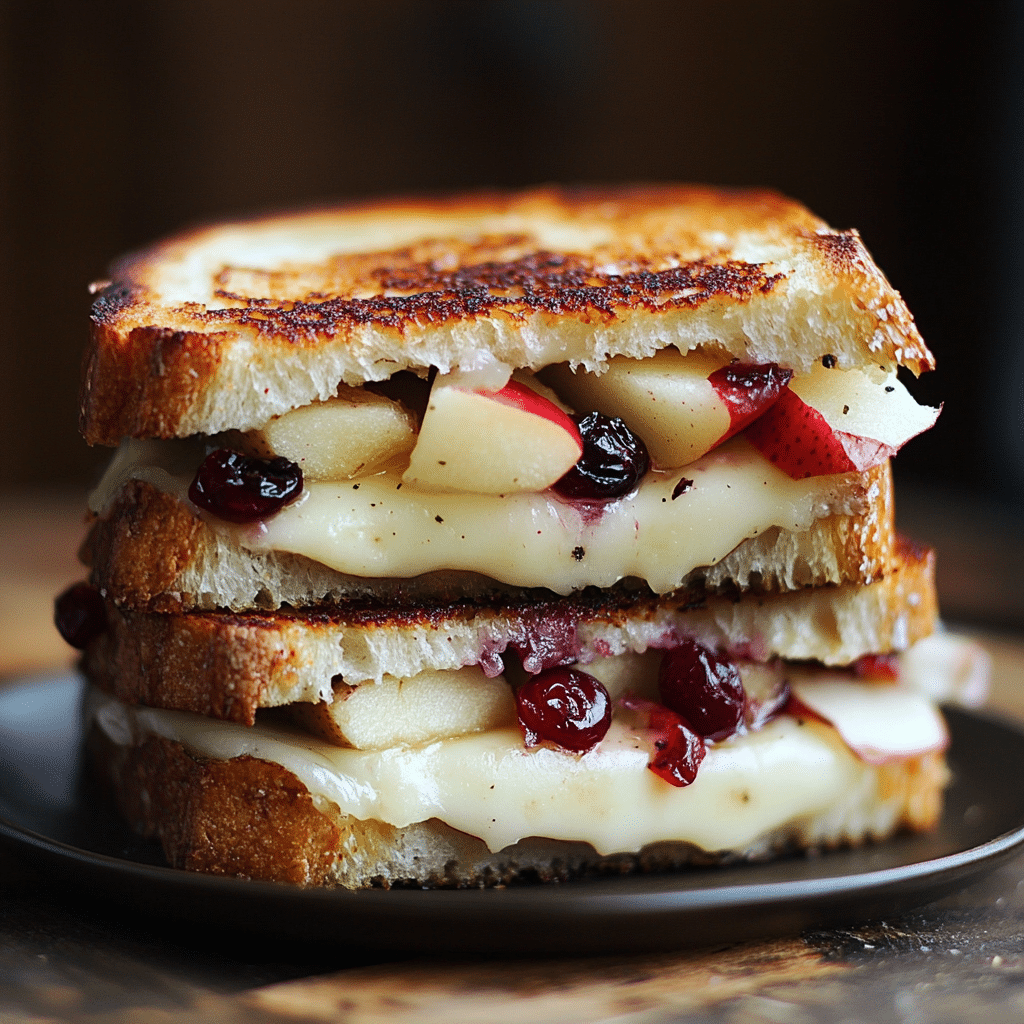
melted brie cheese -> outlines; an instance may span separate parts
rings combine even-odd
[[[607,587],[628,576],[640,577],[658,594],[674,589],[695,568],[715,564],[740,543],[773,527],[802,532],[817,518],[835,512],[860,512],[859,503],[838,497],[837,478],[825,476],[796,481],[775,468],[741,439],[734,439],[681,471],[649,473],[635,493],[601,506],[579,506],[562,501],[549,492],[500,495],[430,493],[402,483],[399,473],[386,473],[353,481],[310,483],[299,500],[256,526],[234,527],[205,516],[210,525],[250,550],[287,552],[306,556],[342,573],[371,578],[406,578],[439,570],[469,570],[515,586],[548,588],[562,595],[587,586]],[[157,442],[125,442],[90,502],[95,512],[107,506],[127,479],[142,479],[187,501],[187,488],[199,459],[194,449]]]
[[[745,848],[782,825],[833,810],[878,785],[877,772],[850,751],[835,729],[822,723],[782,716],[758,731],[710,747],[693,785],[676,789],[647,769],[651,741],[617,720],[597,748],[581,756],[549,748],[525,749],[520,730],[504,728],[424,744],[370,752],[331,746],[300,732],[262,725],[250,728],[189,713],[130,707],[94,690],[90,695],[91,715],[114,742],[126,745],[151,732],[180,743],[195,754],[220,760],[247,755],[283,765],[315,796],[332,802],[343,814],[402,827],[435,818],[484,841],[493,852],[531,836],[590,842],[601,854],[635,850],[652,842],[683,840],[710,851]],[[903,712],[912,718],[933,721],[937,714],[926,697],[901,689]],[[886,741],[884,724],[870,745],[876,750]],[[860,683],[848,683],[851,699],[869,688]]]

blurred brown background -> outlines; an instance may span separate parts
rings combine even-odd
[[[1018,514],[1024,472],[1021,419],[1020,250],[1022,163],[1021,4],[947,5],[926,0],[691,3],[683,0],[356,0],[76,2],[0,0],[0,295],[0,428],[5,439],[4,485],[86,484],[102,458],[76,439],[77,368],[88,311],[87,281],[102,276],[111,257],[193,220],[371,193],[562,180],[675,179],[770,185],[799,197],[837,227],[856,226],[916,315],[943,368],[919,389],[924,398],[947,401],[939,428],[911,444],[899,461],[901,475],[990,496]]]

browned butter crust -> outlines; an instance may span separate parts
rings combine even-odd
[[[532,365],[537,343],[560,359],[602,359],[616,352],[639,357],[672,342],[687,346],[716,340],[740,359],[751,339],[715,319],[725,310],[767,303],[764,333],[784,318],[790,331],[807,334],[802,298],[785,308],[786,295],[806,285],[815,293],[822,281],[839,296],[836,317],[826,316],[820,329],[835,332],[839,366],[860,365],[882,358],[921,372],[934,364],[903,302],[878,269],[854,231],[835,231],[800,205],[774,193],[676,185],[650,185],[595,189],[542,188],[521,192],[382,201],[194,229],[124,259],[98,287],[81,397],[81,426],[88,443],[116,444],[123,437],[168,437],[254,425],[316,397],[304,377],[333,367],[317,388],[381,378],[401,369],[456,365],[485,349],[514,366]],[[279,227],[300,241],[283,260],[270,237]],[[581,340],[580,328],[617,326],[599,341]],[[805,364],[830,351],[788,346]],[[324,247],[321,236],[334,232],[338,244]],[[719,326],[694,330],[701,317]]]

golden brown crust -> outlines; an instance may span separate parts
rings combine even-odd
[[[193,871],[246,878],[319,885],[331,880],[341,833],[335,824],[317,810],[308,791],[291,773],[276,764],[244,756],[225,762],[193,758],[181,745],[152,735],[136,746],[116,746],[96,729],[89,734],[93,762],[112,786],[121,812],[136,831],[159,839],[172,866]]]
[[[917,832],[928,832],[938,825],[943,805],[943,792],[949,780],[949,771],[944,756],[935,751],[906,761],[884,764],[879,767],[879,796],[883,801],[896,800],[903,806],[904,824],[909,830]]]
[[[616,353],[642,356],[666,345],[716,344],[738,358],[805,367],[828,352],[844,367],[893,360],[919,372],[934,364],[903,302],[875,266],[855,231],[836,232],[799,205],[772,192],[719,190],[692,186],[625,186],[600,190],[537,189],[532,191],[379,202],[204,228],[178,236],[118,263],[96,299],[81,400],[81,427],[89,443],[116,444],[123,436],[166,437],[257,426],[274,415],[332,393],[338,383],[382,379],[401,369],[449,368],[476,362],[484,349],[511,368],[564,360],[598,362]],[[807,327],[808,304],[818,312],[817,338]],[[290,235],[289,260],[281,259],[280,233]]]
[[[179,576],[194,560],[206,528],[200,519],[176,498],[144,482],[128,481],[102,520],[95,521],[79,549],[79,559],[93,570],[93,580],[106,592],[131,605],[148,604],[161,611],[180,606],[181,598],[175,596]]]
[[[269,620],[256,615],[247,623],[234,616],[226,619],[194,613],[189,616],[121,613],[112,605],[108,607],[108,630],[91,644],[83,656],[83,669],[93,683],[127,701],[151,706],[192,711],[214,718],[254,724],[256,707],[265,706],[268,687],[294,691],[305,666],[302,662],[303,649],[289,641],[291,630],[283,623],[274,631]]]
[[[497,673],[506,650],[557,662],[672,645],[687,636],[764,661],[777,657],[845,665],[863,655],[902,649],[932,632],[937,617],[933,552],[903,541],[894,568],[875,584],[807,589],[793,594],[733,599],[676,595],[661,599],[618,592],[588,591],[572,597],[486,607],[471,601],[398,609],[375,603],[267,613],[196,612],[172,614],[135,612],[108,606],[108,630],[88,646],[82,667],[92,682],[126,702],[189,711],[252,726],[258,708],[327,699],[336,677],[359,683],[387,674],[406,677],[427,669],[453,669],[483,662]]]

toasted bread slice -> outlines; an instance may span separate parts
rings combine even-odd
[[[480,663],[491,676],[502,672],[502,654],[514,650],[532,672],[572,660],[587,664],[600,657],[669,646],[688,636],[711,648],[736,652],[762,662],[777,658],[845,665],[864,655],[900,651],[933,631],[936,618],[933,553],[902,541],[895,567],[873,584],[803,589],[794,593],[699,600],[683,594],[660,599],[621,592],[588,591],[571,597],[497,602],[490,606],[468,601],[395,608],[379,603],[268,613],[199,612],[167,614],[128,611],[109,604],[107,629],[84,653],[84,669],[91,680],[122,700],[253,724],[257,708],[331,699],[332,681],[339,677],[351,686],[389,676],[408,678],[427,670],[449,670]]]
[[[170,437],[258,427],[277,414],[334,395],[341,382],[356,386],[407,370],[479,370],[483,364],[535,370],[561,360],[595,369],[613,355],[644,357],[671,344],[686,352],[700,345],[749,363],[775,362],[802,372],[827,355],[841,368],[904,365],[916,373],[934,365],[905,305],[876,267],[855,231],[835,231],[799,205],[773,193],[684,186],[624,186],[602,189],[556,189],[371,203],[194,229],[121,261],[97,290],[81,400],[81,428],[88,442],[114,445],[123,437]]]

